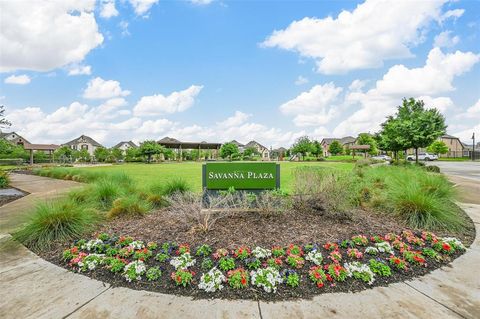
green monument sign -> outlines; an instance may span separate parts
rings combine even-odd
[[[203,188],[209,190],[225,190],[233,186],[237,190],[262,190],[280,188],[280,168],[279,164],[269,162],[265,163],[260,162],[256,163],[252,162],[216,162],[214,163],[207,163],[203,165],[202,180]]]

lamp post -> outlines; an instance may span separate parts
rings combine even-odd
[[[472,137],[473,142],[472,153],[472,161],[476,160],[475,159],[475,132],[473,132]]]

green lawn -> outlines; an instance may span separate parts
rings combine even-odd
[[[78,168],[81,170],[99,171],[108,173],[123,172],[130,176],[139,183],[139,186],[144,187],[157,182],[164,182],[176,178],[180,178],[185,180],[192,186],[194,190],[201,190],[201,167],[202,163],[196,162],[185,162],[181,163],[142,164],[124,164],[118,165]],[[352,163],[304,162],[281,162],[281,188],[287,191],[291,190],[293,174],[292,173],[294,168],[304,166],[316,166],[328,168],[333,168],[346,170],[350,170],[354,167]]]

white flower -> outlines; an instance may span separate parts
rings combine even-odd
[[[370,246],[365,249],[365,253],[373,255],[376,255],[379,251],[376,247]]]
[[[271,254],[271,250],[262,248],[257,246],[258,247],[254,247],[256,248],[252,250],[252,255],[259,259],[263,258],[270,257],[272,253]]]
[[[127,281],[130,282],[134,279],[136,280],[140,280],[141,279],[141,275],[146,272],[146,267],[143,261],[136,260],[126,265],[124,269],[124,276]]]
[[[205,290],[207,292],[214,292],[218,290],[222,290],[224,286],[223,287],[222,283],[226,282],[226,278],[221,271],[214,267],[208,273],[204,274],[202,274],[199,285],[198,284],[199,289]]]
[[[280,284],[284,281],[277,269],[270,267],[266,268],[258,269],[257,271],[253,271],[250,273],[251,277],[251,281],[252,285],[259,287],[263,287],[264,291],[268,293],[272,292],[276,292],[277,288],[277,284]]]
[[[97,246],[102,245],[103,245],[103,241],[99,239],[95,239],[88,241],[86,244],[82,245],[81,249],[87,249],[85,250],[90,251]]]
[[[350,263],[345,263],[344,266],[347,272],[349,277],[356,277],[354,278],[365,280],[362,278],[360,278],[360,276],[364,277],[366,275],[368,279],[367,284],[371,285],[375,280],[374,278],[375,276],[368,265],[360,263],[361,262],[354,262]]]
[[[103,254],[91,254],[87,256],[86,256],[83,261],[78,263],[79,267],[82,267],[78,270],[82,271],[89,270],[94,270],[97,266],[98,265],[102,263],[104,256]]]
[[[195,259],[191,257],[190,253],[185,253],[177,257],[173,257],[170,261],[170,264],[176,269],[186,269],[194,265],[195,265],[196,261]]]
[[[375,245],[379,252],[385,252],[390,254],[394,254],[394,251],[391,245],[387,242],[379,242],[381,243],[376,243]]]
[[[141,241],[132,241],[128,246],[132,248],[137,250],[139,249],[143,249],[145,247],[143,242]]]
[[[308,253],[305,259],[312,262],[313,263],[318,266],[322,264],[323,258],[322,253],[315,250]]]

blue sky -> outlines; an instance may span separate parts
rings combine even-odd
[[[307,135],[313,138],[353,135],[363,132],[375,132],[386,116],[393,113],[403,97],[422,98],[429,107],[438,107],[447,118],[448,132],[468,142],[473,131],[480,135],[480,1],[241,1],[70,0],[47,3],[36,1],[1,1],[0,103],[6,106],[8,118],[13,122],[13,129],[34,143],[62,143],[85,133],[109,147],[122,140],[158,139],[166,136],[195,141],[257,140],[267,146],[289,146],[298,136]]]

